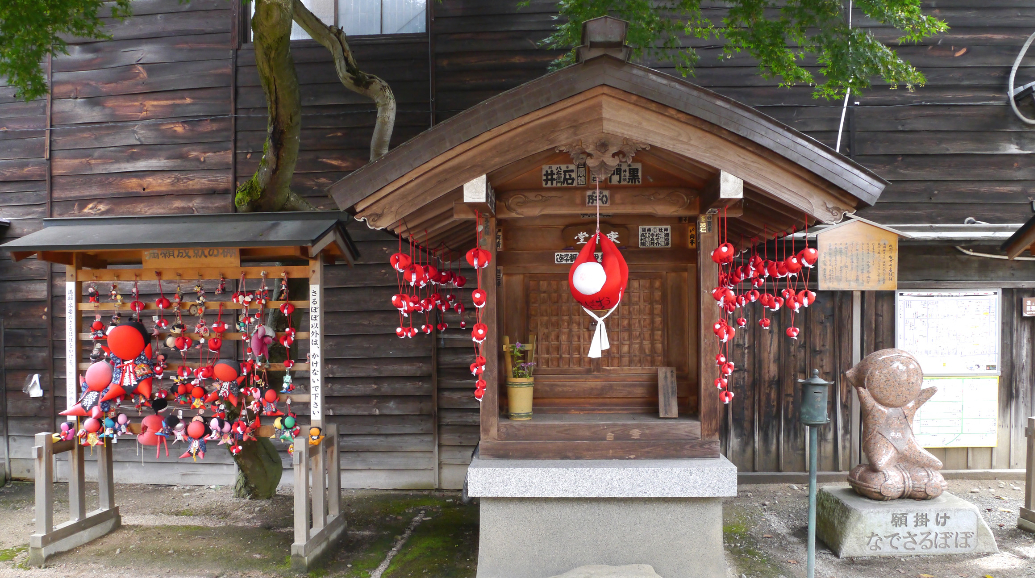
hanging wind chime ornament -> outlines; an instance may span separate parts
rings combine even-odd
[[[569,288],[572,295],[588,315],[596,321],[596,326],[588,354],[589,358],[600,358],[602,351],[610,348],[604,320],[618,308],[628,283],[628,267],[624,258],[612,240],[601,233],[599,222],[599,181],[597,181],[596,210],[597,222],[596,231],[589,239],[576,258],[569,271]],[[602,253],[601,263],[597,263],[595,256],[598,246]],[[596,310],[604,314],[597,316]]]

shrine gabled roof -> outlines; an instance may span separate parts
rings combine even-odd
[[[357,204],[444,153],[506,123],[597,87],[606,86],[658,103],[702,120],[765,149],[807,170],[857,200],[857,204],[873,205],[888,182],[873,172],[815,140],[769,117],[753,108],[679,78],[608,56],[601,56],[541,77],[489,99],[427,130],[332,185],[328,191],[341,209],[356,209]]]
[[[40,251],[56,252],[115,251],[129,249],[208,247],[235,247],[239,248],[296,246],[311,247],[322,245],[322,241],[330,235],[335,237],[329,244],[335,244],[342,255],[353,259],[357,253],[343,225],[350,215],[332,211],[315,212],[202,214],[198,215],[56,218],[43,219],[43,229],[4,244],[0,248],[10,251],[18,258]]]

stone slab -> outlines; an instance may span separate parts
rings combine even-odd
[[[990,529],[974,504],[947,493],[931,500],[909,500],[875,501],[856,494],[850,487],[823,487],[817,495],[817,537],[840,557],[857,557],[997,553],[998,548]]]
[[[482,497],[479,501],[480,512],[477,578],[549,578],[589,565],[620,566],[649,564],[657,575],[667,578],[714,578],[727,576],[722,539],[722,498],[492,498]]]
[[[500,459],[486,460],[475,457],[468,468],[467,479],[467,492],[470,497],[490,498],[699,498],[732,497],[737,495],[737,467],[724,457],[711,459],[627,460],[512,460]]]
[[[1022,507],[1021,506],[1017,527],[1026,531],[1035,533],[1035,511]]]
[[[561,575],[555,576],[550,578],[661,578],[650,565],[642,564],[634,564],[636,565],[614,566],[598,565],[584,566],[574,569]]]

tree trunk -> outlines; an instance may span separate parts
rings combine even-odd
[[[281,458],[271,439],[259,437],[257,441],[242,442],[242,451],[234,459],[238,467],[238,473],[233,495],[238,498],[255,499],[269,499],[273,497],[281,480],[283,469]]]
[[[388,84],[378,77],[361,71],[346,41],[346,36],[343,30],[335,26],[326,25],[298,0],[293,0],[293,10],[294,20],[314,39],[330,51],[334,59],[336,71],[341,82],[348,89],[373,100],[377,107],[377,117],[370,145],[370,162],[375,161],[388,151],[396,114],[396,100]]]
[[[301,104],[297,76],[290,50],[290,36],[292,24],[292,0],[256,0],[252,26],[256,64],[266,98],[268,115],[267,135],[258,169],[252,177],[236,189],[235,204],[240,211],[314,210],[313,206],[291,190],[290,186],[299,152],[301,120]]]

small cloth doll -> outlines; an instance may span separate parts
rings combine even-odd
[[[320,427],[311,427],[309,431],[309,446],[315,446],[321,443],[325,436],[324,436]]]

